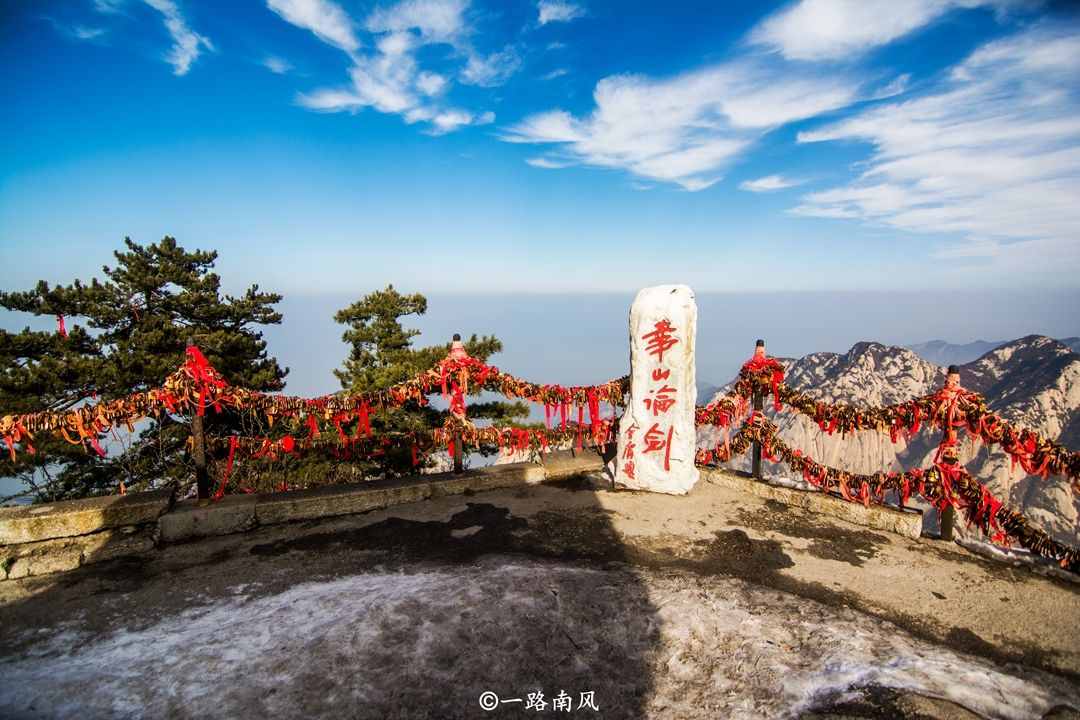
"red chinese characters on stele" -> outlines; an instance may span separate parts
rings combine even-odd
[[[627,442],[623,454],[623,459],[626,461],[623,466],[623,472],[632,479],[635,479],[635,473],[634,452],[636,445],[633,439],[634,433],[639,429],[637,424],[633,423],[627,428],[626,432]]]
[[[657,366],[649,373],[652,383],[643,402],[646,408],[657,421],[652,423],[644,435],[642,454],[663,453],[665,471],[670,471],[670,455],[674,426],[664,419],[677,404],[677,390],[666,382],[670,378],[671,370],[663,367],[665,353],[672,349],[680,341],[676,336],[677,328],[673,327],[668,319],[664,318],[655,323],[652,330],[644,334],[642,338],[646,343],[645,350],[647,355],[655,359]],[[629,456],[623,470],[632,479],[634,468],[632,454],[636,446],[633,440],[633,434],[638,428],[636,424],[628,429],[627,444],[623,456]]]
[[[654,324],[654,329],[642,336],[642,339],[647,341],[646,352],[657,357],[657,362],[662,364],[664,357],[664,353],[672,348],[679,340],[673,336],[675,330],[667,319],[662,319]]]

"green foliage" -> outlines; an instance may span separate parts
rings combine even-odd
[[[450,342],[422,347],[413,347],[412,340],[420,335],[419,330],[402,327],[402,318],[425,314],[428,300],[421,294],[403,295],[389,284],[386,289],[370,293],[335,315],[335,321],[348,327],[341,338],[352,347],[343,368],[334,372],[344,389],[350,392],[364,392],[386,388],[434,367],[449,353]],[[425,432],[442,425],[446,413],[429,407],[406,407],[381,411],[373,415],[372,422],[374,431],[392,433]],[[368,472],[394,475],[413,471],[410,443],[389,446],[384,455],[369,463]],[[522,403],[487,402],[469,405],[468,418],[503,421],[526,417],[529,409]],[[502,343],[493,336],[473,336],[463,343],[470,355],[486,362],[490,356],[502,349]]]
[[[32,291],[0,293],[0,307],[41,316],[65,315],[70,335],[65,339],[55,331],[0,332],[0,413],[69,409],[91,395],[107,401],[159,386],[183,362],[186,343],[192,339],[230,383],[265,391],[280,390],[287,372],[268,354],[261,332],[250,326],[281,323],[281,315],[272,307],[282,299],[278,294],[261,292],[255,284],[239,297],[220,294],[220,277],[211,271],[218,254],[213,251],[187,251],[170,236],[146,247],[125,238],[125,250],[115,252],[116,267],[103,267],[104,280],[53,287],[41,280]],[[166,415],[142,423],[133,434],[119,433],[116,437],[125,448],[102,461],[86,448],[40,437],[37,455],[21,453],[15,463],[0,460],[0,473],[40,485],[44,478],[50,485],[38,494],[45,500],[115,491],[121,480],[133,489],[148,489],[175,479],[189,480],[192,471],[183,447],[189,434],[185,419]],[[226,432],[236,419],[207,414],[208,432]]]

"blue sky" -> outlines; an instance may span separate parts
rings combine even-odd
[[[779,3],[485,2],[467,0],[199,2],[192,0],[6,2],[2,10],[0,52],[9,71],[0,89],[0,252],[0,288],[26,288],[39,278],[65,282],[94,275],[126,235],[147,243],[170,233],[186,245],[220,250],[219,270],[230,289],[253,283],[288,294],[361,293],[388,283],[419,291],[627,292],[652,283],[684,282],[699,290],[936,290],[944,288],[1076,288],[1080,256],[1080,27],[1069,6],[1012,0],[805,0]]]

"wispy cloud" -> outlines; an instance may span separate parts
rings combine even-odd
[[[749,38],[752,43],[769,47],[791,60],[834,60],[847,59],[876,47],[884,45],[928,24],[953,9],[990,6],[999,12],[1036,3],[1023,0],[799,0],[766,19],[753,30]]]
[[[509,128],[501,137],[513,143],[559,144],[565,153],[583,165],[623,169],[643,179],[676,183],[688,190],[701,190],[718,181],[724,168],[764,133],[787,122],[807,118],[848,105],[858,97],[860,83],[840,72],[824,76],[789,67],[780,68],[753,60],[737,60],[660,81],[635,74],[606,77],[597,84],[593,95],[595,107],[589,115],[580,118],[560,109],[534,115]]]
[[[360,43],[356,36],[354,25],[350,17],[340,6],[329,0],[267,0],[268,8],[293,25],[309,30],[324,42],[350,53],[360,49]]]
[[[743,182],[738,186],[744,190],[757,193],[776,191],[797,186],[805,181],[785,177],[781,175],[770,175],[760,178]]]
[[[213,45],[208,38],[191,30],[176,3],[171,0],[144,0],[144,2],[162,15],[165,26],[173,40],[173,45],[166,57],[167,61],[173,66],[175,75],[180,76],[187,74],[192,64],[201,55],[201,48],[213,50]]]
[[[369,17],[366,23],[367,30],[375,33],[398,32],[415,29],[429,42],[441,42],[453,44],[466,28],[464,13],[468,5],[467,0],[404,0],[395,5],[377,8]]]
[[[911,77],[910,73],[904,73],[873,92],[871,99],[877,100],[891,98],[902,94],[907,91],[910,85]]]
[[[117,14],[121,13],[126,0],[94,0],[93,5],[96,11],[103,14]]]
[[[42,16],[43,19],[51,24],[57,32],[63,36],[76,40],[83,41],[93,41],[103,37],[107,34],[106,28],[94,27],[78,24],[71,25],[63,23],[50,16]]]
[[[539,25],[544,25],[553,22],[568,22],[584,16],[586,11],[581,5],[561,0],[540,0],[537,4]]]
[[[1003,258],[1022,242],[1064,254],[1074,263],[1080,261],[1080,136],[1080,99],[1076,91],[1076,58],[1080,56],[1080,26],[1041,25],[984,45],[951,71],[938,87],[917,99],[873,107],[847,119],[798,136],[799,142],[858,141],[869,143],[874,149],[863,174],[849,185],[807,195],[792,212],[806,216],[858,219],[918,232],[960,234],[969,237],[950,257],[972,256],[973,247]]]
[[[504,84],[521,65],[521,60],[514,48],[509,46],[500,51],[484,56],[474,54],[470,56],[466,65],[460,73],[460,79],[463,83],[483,87],[494,87]]]
[[[100,37],[106,34],[107,31],[104,28],[92,27],[81,25],[76,25],[71,28],[72,35],[78,39],[83,40],[92,40]]]
[[[348,86],[319,89],[298,95],[296,103],[310,110],[322,112],[357,112],[365,108],[398,115],[408,124],[427,123],[428,134],[440,135],[471,125],[481,125],[493,122],[495,114],[445,106],[442,99],[452,84],[445,74],[422,69],[417,57],[418,50],[427,45],[450,44],[459,56],[468,56],[468,61],[459,73],[461,82],[488,87],[500,84],[521,64],[512,47],[485,57],[475,53],[468,41],[469,30],[464,14],[468,5],[464,0],[405,0],[393,5],[376,7],[359,27],[374,35],[373,50],[360,52],[361,43],[351,32],[357,25],[341,8],[325,0],[288,0],[289,12],[278,12],[283,18],[297,26],[310,29],[326,42],[346,50],[351,60]],[[281,6],[286,0],[268,0],[268,4]],[[330,14],[333,22],[326,21],[325,14]]]
[[[525,162],[531,166],[544,169],[561,169],[569,166],[573,163],[566,163],[557,161],[544,157],[533,157],[531,158],[527,158]]]
[[[549,81],[567,75],[569,71],[565,68],[558,68],[541,76],[541,80]]]
[[[283,58],[277,56],[269,55],[262,60],[261,64],[273,73],[281,75],[286,74],[293,69],[293,65],[288,61]]]

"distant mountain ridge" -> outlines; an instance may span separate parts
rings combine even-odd
[[[991,409],[1011,421],[1034,430],[1073,449],[1080,448],[1080,354],[1067,343],[1042,336],[1032,335],[998,345],[971,362],[960,364],[961,385],[984,395]],[[861,341],[845,353],[814,353],[795,360],[784,360],[787,384],[820,400],[872,406],[896,403],[931,393],[943,385],[946,369],[923,358],[911,349]],[[1012,470],[1009,457],[996,447],[992,452],[980,444],[976,446],[963,434],[961,458],[970,472],[1000,497],[1058,539],[1073,545],[1080,545],[1080,502],[1073,495],[1065,478],[1024,476],[1020,469]],[[932,461],[941,433],[923,431],[908,444],[901,439],[895,446],[887,435],[865,430],[844,438],[823,434],[809,418],[787,411],[775,418],[783,439],[821,462],[855,472],[865,473],[928,466]],[[789,475],[785,468],[765,463],[771,473]]]
[[[955,344],[942,340],[934,340],[926,342],[905,346],[925,360],[943,366],[973,362],[989,352],[1008,343],[1008,341],[1002,341],[992,342],[980,340],[964,344]],[[1080,337],[1070,337],[1057,340],[1076,352],[1080,352]]]

